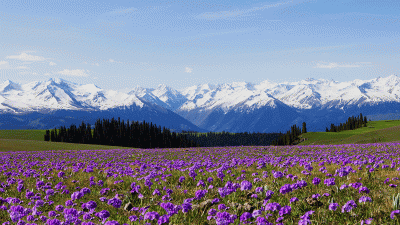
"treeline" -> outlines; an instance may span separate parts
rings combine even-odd
[[[193,141],[198,144],[202,147],[213,147],[236,146],[269,146],[275,140],[280,137],[279,133],[262,133],[256,132],[250,133],[246,132],[242,133],[230,133],[223,131],[218,133],[212,132],[198,134],[198,132],[184,131],[186,132],[181,135],[185,135],[187,139]]]
[[[367,119],[365,115],[363,118],[362,113],[359,113],[361,114],[357,117],[355,117],[353,116],[348,118],[347,122],[343,124],[341,122],[340,125],[336,126],[333,124],[332,123],[330,128],[329,130],[326,126],[326,132],[338,132],[346,130],[353,130],[359,128],[368,126],[367,125]]]
[[[277,146],[280,145],[291,145],[296,144],[299,142],[299,138],[298,136],[303,133],[307,133],[306,124],[304,121],[302,124],[302,129],[301,129],[295,125],[291,126],[291,129],[284,134],[280,133],[279,134],[279,138],[271,143],[271,145]]]
[[[46,134],[44,136],[44,141],[77,143],[87,144],[108,145],[128,147],[139,148],[175,148],[198,147],[200,146],[192,140],[188,140],[184,135],[180,135],[175,132],[171,133],[169,129],[157,127],[151,123],[146,123],[144,120],[141,124],[137,121],[130,124],[128,119],[126,124],[118,118],[118,121],[113,118],[110,120],[103,119],[103,122],[98,118],[92,133],[91,125],[83,122],[78,129],[75,125],[71,125],[68,129],[64,126],[61,126],[60,129],[46,130]]]

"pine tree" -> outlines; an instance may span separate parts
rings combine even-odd
[[[303,122],[302,127],[302,133],[307,133],[306,124],[307,123]]]
[[[44,136],[44,141],[49,141],[50,139],[50,131],[48,130],[46,130],[46,134]]]

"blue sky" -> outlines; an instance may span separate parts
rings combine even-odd
[[[8,79],[22,84],[56,77],[83,84],[93,83],[102,88],[127,92],[137,85],[152,88],[165,84],[178,90],[190,86],[204,83],[249,82],[257,83],[266,80],[277,82],[296,81],[308,78],[348,81],[355,79],[370,79],[380,76],[399,75],[400,47],[399,39],[400,1],[380,0],[361,1],[357,0],[337,1],[328,0],[252,1],[236,0],[154,0],[136,1],[44,0],[31,1],[15,0],[1,0],[0,5],[0,82]]]

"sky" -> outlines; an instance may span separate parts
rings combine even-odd
[[[400,49],[399,37],[400,1],[396,0],[286,0],[282,1],[236,0],[123,0],[102,1],[80,0],[1,0],[0,5],[0,81],[10,80],[23,84],[34,81],[44,81],[50,78],[60,78],[80,84],[94,83],[101,88],[128,92],[137,86],[155,88],[161,83],[178,90],[191,86],[207,83],[214,84],[237,82],[251,82],[255,84],[265,80],[280,83],[298,81],[308,78],[334,80],[340,82],[358,79],[365,80],[392,75],[399,75]]]

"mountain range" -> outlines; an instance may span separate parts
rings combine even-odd
[[[301,126],[302,122],[306,122],[308,131],[325,131],[325,127],[330,127],[331,123],[337,124],[346,121],[349,116],[357,116],[361,113],[369,119],[400,119],[400,105],[400,78],[395,75],[382,78],[380,77],[369,80],[356,80],[345,82],[338,82],[331,80],[309,78],[296,82],[275,83],[266,80],[257,84],[246,82],[238,82],[218,84],[202,84],[177,90],[162,84],[154,88],[135,87],[128,93],[102,89],[94,84],[78,84],[59,78],[51,78],[46,81],[35,81],[23,85],[7,80],[0,84],[0,129],[50,129],[64,125],[68,127],[72,124],[79,126],[82,122],[94,124],[97,119],[110,119],[119,117],[123,120],[136,121],[144,121],[169,128],[173,131],[190,130],[202,132],[215,131],[237,132],[286,132],[294,124]]]

